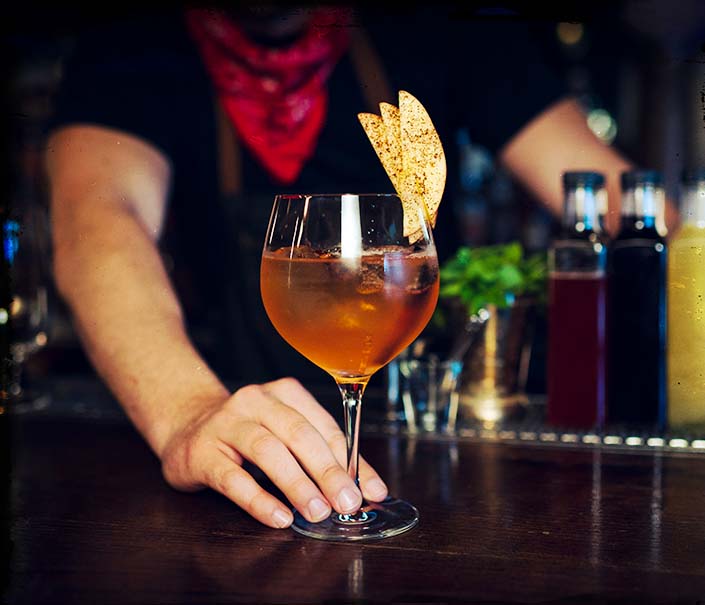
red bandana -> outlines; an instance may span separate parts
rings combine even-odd
[[[349,11],[338,8],[324,8],[314,12],[305,33],[293,45],[283,48],[270,48],[258,45],[249,40],[237,25],[223,13],[211,10],[195,9],[187,11],[187,22],[214,83],[222,105],[243,142],[276,180],[285,185],[295,181],[307,160],[311,157],[326,114],[327,102],[326,80],[348,45]]]

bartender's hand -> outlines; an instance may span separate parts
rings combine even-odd
[[[242,388],[224,402],[216,402],[192,418],[169,439],[162,453],[163,473],[169,484],[180,490],[193,491],[207,486],[219,491],[264,524],[279,528],[287,527],[294,521],[290,508],[263,489],[242,466],[245,460],[250,461],[265,473],[304,517],[313,522],[321,521],[331,513],[331,507],[341,513],[352,513],[361,505],[361,494],[346,471],[346,439],[335,420],[298,381],[291,377],[260,385],[252,385]],[[361,459],[359,467],[360,484],[365,498],[371,501],[381,501],[387,496],[387,488],[371,466]]]

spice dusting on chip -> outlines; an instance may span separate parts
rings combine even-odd
[[[442,144],[428,113],[421,103],[411,94],[403,90],[398,93],[399,107],[386,103],[380,103],[380,116],[370,113],[359,113],[358,117],[364,130],[404,206],[404,235],[409,237],[411,242],[417,241],[423,235],[416,207],[419,203],[423,203],[431,224],[435,226],[439,206],[443,195],[446,178],[446,162]]]

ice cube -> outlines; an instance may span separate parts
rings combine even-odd
[[[359,281],[356,289],[358,293],[365,295],[376,293],[381,291],[384,287],[385,282],[384,275],[384,266],[381,257],[375,257],[374,262],[369,262],[370,259],[366,255],[364,264],[361,266],[359,274]]]
[[[420,262],[417,266],[417,270],[412,274],[412,278],[406,289],[407,291],[416,293],[424,291],[432,285],[436,280],[438,276],[438,267],[436,263],[426,262]]]

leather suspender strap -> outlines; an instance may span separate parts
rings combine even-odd
[[[349,56],[369,111],[379,113],[379,103],[383,101],[391,103],[396,102],[391,90],[382,64],[364,29],[359,27],[352,29]],[[214,95],[214,102],[217,126],[217,136],[220,190],[222,195],[230,197],[242,193],[242,164],[241,149],[236,133],[216,95]]]
[[[349,51],[351,61],[363,93],[369,111],[379,114],[379,103],[384,101],[395,105],[397,102],[390,88],[386,74],[377,52],[375,50],[364,28],[359,27],[353,29],[351,33],[351,42]]]
[[[239,194],[242,188],[242,162],[240,146],[234,129],[216,95],[214,101],[217,124],[217,139],[219,162],[219,178],[221,194],[228,197]]]

